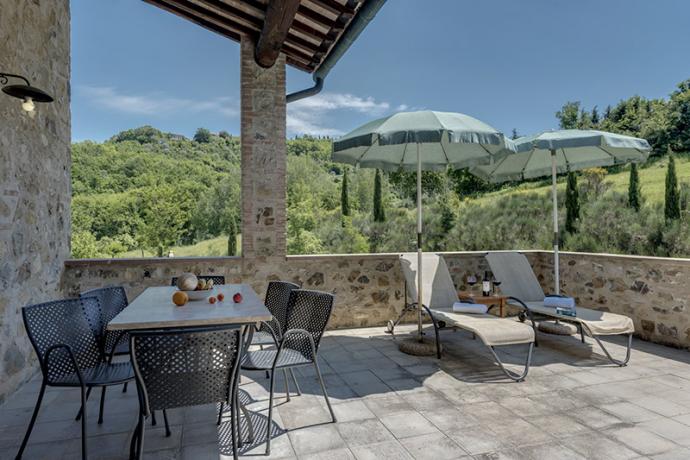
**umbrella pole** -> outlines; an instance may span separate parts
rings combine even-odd
[[[418,340],[422,342],[422,291],[423,287],[422,278],[422,211],[422,174],[420,150],[419,143],[415,146],[417,147],[417,246],[418,268],[417,273],[418,277],[417,284],[417,302]]]
[[[557,164],[556,151],[551,149],[552,188],[553,216],[553,224],[554,232],[553,239],[554,261],[555,294],[560,295],[559,265],[559,236],[558,219],[557,196]]]

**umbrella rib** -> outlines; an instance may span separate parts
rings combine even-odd
[[[403,154],[401,155],[401,159],[398,165],[398,168],[399,170],[403,168],[402,164],[403,165],[407,149],[407,147],[409,144],[409,142],[408,142],[404,144]]]
[[[361,162],[364,157],[373,146],[378,143],[379,139],[379,135],[377,133],[375,141],[371,143],[363,153],[362,153],[358,159],[357,159],[355,164],[357,165]]]

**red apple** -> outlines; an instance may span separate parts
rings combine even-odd
[[[238,303],[242,302],[242,296],[239,292],[233,295],[233,299],[234,303]]]
[[[212,296],[208,298],[209,303],[214,304],[215,304],[217,299],[215,299],[217,298]]]
[[[223,301],[224,299],[224,294],[222,293],[218,293],[217,297],[218,301]]]

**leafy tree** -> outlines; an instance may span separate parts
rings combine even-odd
[[[577,222],[580,216],[580,209],[579,198],[576,175],[572,172],[569,172],[567,177],[566,198],[566,214],[565,231],[571,234],[576,233],[577,229]]]
[[[347,170],[348,169],[344,170],[341,188],[341,212],[343,216],[351,216],[351,211],[349,202],[348,181],[348,177]]]
[[[148,125],[120,132],[111,138],[110,142],[116,143],[128,141],[133,141],[142,144],[157,143],[166,138],[167,136],[159,130]]]
[[[637,164],[631,164],[630,173],[628,192],[628,205],[637,212],[639,212],[641,207],[641,188]]]
[[[673,155],[669,155],[669,160],[665,183],[665,199],[664,216],[667,222],[670,221],[680,219],[680,194],[677,175],[676,173],[675,162]]]
[[[591,129],[592,125],[591,114],[582,108],[579,113],[578,118],[576,125],[577,129]]]
[[[690,79],[688,79],[678,85],[678,89],[671,95],[670,106],[670,122],[671,126],[670,130],[670,134],[673,139],[673,149],[677,151],[690,151]]]
[[[144,246],[156,252],[157,256],[160,257],[181,238],[184,232],[184,227],[188,220],[192,199],[191,195],[183,191],[177,190],[171,185],[166,184],[145,191],[142,196],[143,220],[139,233],[140,239]]]
[[[374,185],[374,197],[373,216],[375,222],[385,222],[385,213],[383,204],[382,193],[381,175],[378,169],[376,171]]]
[[[556,112],[556,117],[559,121],[559,125],[561,129],[573,129],[577,128],[578,124],[581,103],[579,101],[575,102],[566,102],[559,111]]]
[[[226,139],[232,139],[232,135],[229,132],[225,130],[222,130],[218,132],[218,136],[221,138]]]
[[[449,169],[447,173],[450,183],[450,187],[456,194],[460,198],[464,198],[472,196],[476,196],[480,194],[496,190],[498,186],[490,183],[472,174],[466,169]]]
[[[200,143],[207,143],[211,142],[212,135],[210,131],[211,130],[209,130],[205,128],[198,128],[195,133],[193,139],[195,142]]]

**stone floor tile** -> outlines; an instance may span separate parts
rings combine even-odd
[[[538,444],[546,442],[555,442],[555,438],[541,428],[530,423],[523,419],[517,418],[509,418],[497,420],[489,424],[492,430],[500,435],[502,441],[509,443],[517,447]]]
[[[479,423],[478,419],[471,414],[465,409],[458,407],[448,407],[440,409],[427,411],[421,411],[420,413],[440,430],[447,433],[466,427],[478,425]]]
[[[654,460],[685,460],[690,459],[690,449],[684,448],[676,449],[662,454],[652,456],[651,459]]]
[[[638,458],[639,454],[619,443],[614,441],[599,433],[592,432],[575,435],[561,440],[562,443],[585,457],[592,460],[628,460]]]
[[[468,454],[460,446],[447,436],[441,433],[433,433],[423,435],[405,438],[400,441],[407,451],[411,454],[413,458],[420,460],[448,460],[455,459],[470,458]]]
[[[620,442],[643,455],[657,455],[678,448],[679,446],[658,435],[639,427],[628,427],[624,428],[615,428],[606,432]]]
[[[405,449],[399,441],[393,440],[372,444],[352,447],[351,449],[357,460],[410,460],[413,458]]]
[[[643,398],[638,398],[630,401],[633,403],[644,408],[657,413],[666,417],[671,417],[680,415],[690,413],[690,409],[681,405],[674,401],[665,399],[657,396],[648,396]]]
[[[422,416],[419,412],[413,411],[407,411],[384,416],[380,418],[381,422],[388,428],[397,439],[402,439],[408,437],[439,432],[439,430],[428,420]]]
[[[504,440],[501,435],[482,425],[474,425],[447,432],[446,433],[467,452],[473,455],[504,450],[513,448],[513,446]]]
[[[413,410],[412,406],[404,399],[400,396],[394,393],[390,394],[380,398],[370,399],[365,400],[364,403],[378,418],[402,412],[408,412]]]
[[[534,460],[585,460],[585,457],[575,452],[571,449],[561,444],[555,443],[547,443],[545,444],[525,447],[520,449],[519,452],[523,455],[525,459]]]
[[[351,450],[347,448],[340,448],[331,450],[318,452],[311,454],[304,455],[300,456],[300,460],[355,460],[355,457]]]
[[[389,430],[377,418],[357,421],[338,423],[337,428],[341,436],[349,447],[379,443],[386,441],[391,441],[395,439]]]
[[[622,402],[620,403],[608,404],[601,406],[601,409],[612,414],[627,423],[637,423],[655,419],[660,417],[659,414],[648,410],[630,402]]]
[[[376,416],[362,400],[355,400],[333,405],[334,412],[339,423],[344,422],[348,422],[356,420],[360,420],[376,418]],[[379,399],[375,399],[374,401]]]
[[[526,417],[527,421],[544,431],[556,437],[561,438],[576,435],[585,432],[590,431],[590,429],[584,425],[578,422],[575,418],[568,415],[558,414],[551,415],[530,417]]]
[[[589,406],[571,411],[567,414],[573,417],[581,423],[593,429],[599,430],[605,428],[624,423],[622,420],[608,412],[593,406]]]
[[[345,442],[338,431],[334,424],[328,424],[326,425],[312,426],[288,432],[288,436],[297,455],[300,456],[313,453],[343,448],[347,447]]]
[[[678,444],[685,447],[690,447],[690,427],[670,418],[662,418],[640,423],[636,426],[646,429]]]

